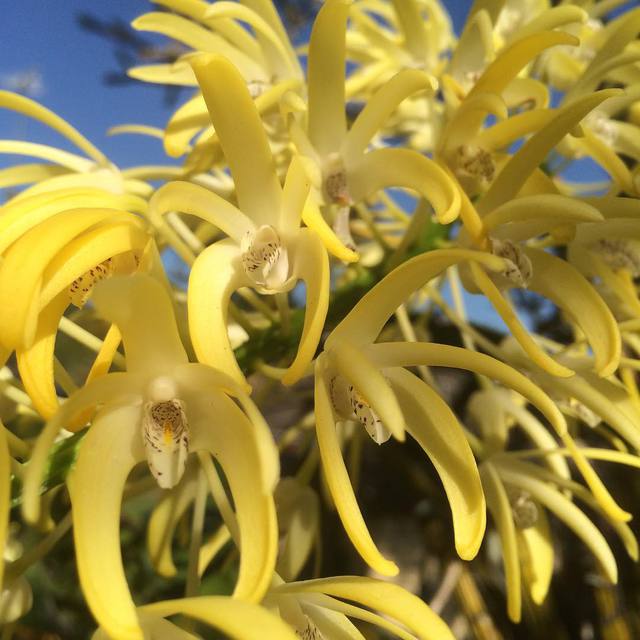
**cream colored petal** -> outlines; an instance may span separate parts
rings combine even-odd
[[[166,617],[179,614],[198,620],[223,632],[234,640],[254,640],[257,636],[265,640],[300,640],[294,631],[279,618],[269,612],[261,606],[235,599],[222,596],[201,596],[197,597],[162,601],[140,607],[140,612]]]
[[[377,337],[387,321],[400,305],[415,291],[425,285],[451,265],[467,261],[475,260],[489,269],[499,272],[504,266],[503,260],[485,252],[458,249],[429,251],[409,260],[395,269],[365,294],[327,339],[326,347],[330,348],[339,339],[362,345],[373,342]]]
[[[441,479],[452,511],[456,548],[461,559],[470,560],[477,554],[484,535],[486,523],[486,505],[474,456],[462,429],[454,414],[441,397],[429,386],[408,371],[400,368],[386,370],[406,419],[406,428],[429,457]]]
[[[330,276],[329,261],[326,251],[317,235],[312,231],[303,229],[298,234],[292,268],[293,276],[304,281],[306,289],[306,300],[304,312],[304,323],[296,357],[283,376],[282,381],[285,385],[291,385],[298,381],[304,375],[316,352],[325,321],[329,302]]]
[[[550,151],[591,111],[608,98],[619,94],[619,90],[612,89],[600,91],[576,100],[562,108],[558,109],[554,119],[532,136],[510,159],[497,176],[487,192],[478,203],[478,211],[482,214],[488,213],[500,205],[516,196],[528,177],[545,159]]]
[[[308,134],[311,142],[320,156],[326,158],[331,154],[339,151],[347,133],[345,95],[345,35],[349,3],[345,0],[327,0],[323,5],[314,22],[310,38],[307,67],[308,85]]]
[[[536,249],[525,248],[525,252],[531,261],[533,273],[529,285],[530,289],[551,300],[582,329],[593,351],[595,361],[593,366],[600,376],[605,377],[614,373],[620,363],[621,341],[617,324],[610,310],[589,282],[569,263],[550,254]]]
[[[89,171],[94,166],[94,162],[83,157],[50,146],[15,140],[0,140],[0,154],[22,155],[50,161],[60,166],[75,172]]]
[[[92,297],[99,314],[104,318],[117,325],[122,335],[124,345],[128,371],[150,375],[159,375],[164,371],[172,372],[175,367],[187,362],[187,357],[180,339],[171,298],[163,285],[149,275],[139,273],[132,276],[114,276],[97,284]]]
[[[155,224],[162,224],[163,217],[170,212],[179,212],[195,216],[209,223],[222,231],[238,243],[249,233],[254,230],[254,224],[245,214],[232,204],[212,191],[196,184],[182,181],[173,181],[159,188],[150,201],[148,215]]]
[[[397,585],[379,580],[356,576],[342,576],[344,577],[326,578],[285,584],[274,589],[275,592],[299,594],[312,593],[324,594],[353,601],[386,615],[405,626],[421,640],[453,640],[453,636],[447,625],[419,598]]]
[[[278,536],[274,504],[270,486],[265,486],[263,467],[262,452],[256,440],[255,429],[247,417],[234,402],[225,395],[212,389],[207,396],[202,395],[189,397],[187,409],[192,433],[191,450],[196,451],[208,451],[218,460],[225,474],[233,498],[240,535],[240,563],[238,580],[234,592],[236,598],[257,602],[261,600],[268,587],[275,567]]]
[[[344,462],[338,440],[331,402],[323,372],[317,370],[315,382],[315,399],[316,433],[324,474],[337,510],[348,536],[358,552],[368,565],[382,575],[396,575],[399,569],[393,562],[383,557],[373,541],[360,511]]]
[[[400,441],[404,441],[405,421],[401,407],[388,381],[371,360],[366,352],[346,341],[333,342],[331,350],[327,352],[340,375],[361,395],[379,417],[384,426]]]
[[[199,255],[192,268],[189,279],[188,298],[188,314],[190,335],[197,358],[201,362],[221,370],[228,374],[239,384],[246,385],[246,380],[235,359],[227,333],[227,315],[229,302],[233,292],[246,283],[239,264],[240,250],[234,242],[226,240],[210,246]]]
[[[37,439],[23,477],[23,493],[22,514],[25,521],[32,523],[38,522],[40,510],[40,488],[44,471],[51,448],[60,430],[78,414],[88,409],[127,398],[134,402],[142,389],[142,380],[138,377],[128,373],[114,373],[95,380],[83,387],[66,401],[52,419],[47,422]]]
[[[42,163],[30,163],[5,168],[0,171],[0,188],[5,188],[34,183],[59,175],[63,175],[67,172],[63,167]]]
[[[12,110],[38,121],[56,131],[73,143],[99,164],[107,165],[109,161],[101,152],[73,127],[64,120],[48,109],[27,97],[7,91],[0,91],[0,107]]]
[[[180,483],[170,490],[163,493],[162,497],[153,510],[148,522],[146,539],[148,552],[153,566],[159,575],[166,577],[173,577],[177,572],[172,555],[172,546],[175,530],[179,521],[196,497],[196,472],[197,466],[191,465],[187,469]]]
[[[491,463],[487,462],[481,466],[480,471],[487,500],[487,505],[492,516],[500,538],[505,575],[507,595],[507,609],[510,620],[516,623],[520,622],[522,605],[521,584],[521,570],[514,519],[506,490],[498,473]]]
[[[365,154],[354,164],[347,167],[347,182],[350,195],[355,202],[361,202],[367,197],[387,187],[402,187],[413,190],[431,204],[440,223],[447,224],[456,219],[460,209],[460,194],[452,179],[433,161],[410,149],[386,148],[372,151]]]
[[[502,467],[500,473],[504,481],[514,485],[530,493],[532,497],[553,513],[580,537],[590,550],[598,561],[604,573],[611,582],[617,582],[617,568],[615,559],[606,541],[598,529],[585,514],[560,492],[543,482],[529,475],[516,470],[509,469]]]
[[[359,114],[347,134],[342,146],[341,154],[347,166],[355,162],[360,155],[364,152],[374,136],[386,123],[388,119],[404,99],[418,92],[427,90],[428,94],[432,94],[436,88],[435,80],[425,73],[416,69],[404,69],[394,76],[375,92]]]
[[[282,194],[268,140],[259,115],[242,77],[233,65],[227,59],[213,55],[203,55],[192,59],[191,63],[203,93],[215,131],[219,138],[235,184],[239,208],[258,226],[265,224],[277,225],[277,216],[281,208]]]
[[[140,406],[122,406],[114,409],[105,409],[96,419],[82,442],[74,471],[69,484],[73,510],[73,530],[78,572],[84,596],[94,616],[109,635],[124,640],[143,640],[143,633],[139,625],[134,604],[126,581],[120,546],[120,514],[123,489],[131,469],[145,458],[139,424]]]
[[[355,626],[348,619],[345,615],[332,610],[303,601],[302,606],[305,613],[311,618],[318,629],[323,635],[324,638],[331,638],[331,640],[365,640],[365,638]]]

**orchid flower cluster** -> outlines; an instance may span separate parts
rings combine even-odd
[[[154,0],[160,8],[137,18],[131,26],[178,41],[183,52],[174,62],[134,67],[129,74],[138,81],[187,87],[193,94],[160,130],[143,123],[119,124],[111,133],[153,136],[172,161],[121,169],[64,119],[27,97],[0,91],[0,107],[39,122],[62,136],[61,149],[25,140],[0,140],[0,152],[20,160],[0,172],[0,186],[11,190],[0,210],[0,391],[0,543],[0,622],[11,632],[38,602],[26,575],[72,532],[79,584],[99,639],[130,640],[209,637],[207,626],[239,640],[354,640],[366,637],[453,639],[449,601],[408,580],[401,539],[384,540],[373,526],[385,508],[361,510],[363,460],[384,479],[386,455],[416,458],[407,434],[422,451],[420,478],[434,470],[441,484],[421,483],[425,503],[449,505],[437,515],[444,546],[466,563],[489,562],[511,622],[520,622],[524,604],[543,607],[561,554],[560,527],[573,531],[593,558],[593,571],[606,582],[616,583],[619,568],[608,538],[616,534],[632,561],[639,555],[628,512],[605,479],[613,463],[631,477],[640,466],[640,296],[640,10],[622,1],[475,0],[459,36],[439,0],[324,0],[306,43],[293,45],[271,0]],[[324,576],[341,562],[321,558],[329,531],[359,556],[360,575]],[[553,308],[559,333],[533,326],[517,303],[525,295]],[[465,309],[470,296],[482,296],[504,325],[501,333],[488,332]],[[145,549],[123,555],[131,504],[145,515]],[[167,587],[151,600],[133,587],[132,571],[146,562]],[[229,589],[207,590],[207,579],[225,570],[233,577]],[[585,165],[599,167],[602,181],[575,180]],[[468,381],[463,399],[453,399],[446,380]],[[445,325],[454,339],[432,338]],[[475,628],[463,620],[457,638]]]

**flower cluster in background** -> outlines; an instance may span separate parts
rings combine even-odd
[[[61,148],[24,140],[0,140],[0,152],[19,160],[0,171],[0,186],[11,191],[0,209],[0,537],[5,559],[0,567],[2,639],[23,638],[31,624],[68,638],[93,624],[95,640],[190,639],[217,633],[242,640],[309,640],[498,638],[514,622],[529,630],[545,628],[554,573],[586,573],[560,561],[572,542],[593,579],[605,638],[633,637],[632,623],[612,612],[610,587],[639,549],[629,522],[637,509],[614,477],[636,485],[640,463],[640,298],[640,10],[619,1],[475,0],[459,38],[439,0],[325,0],[304,46],[294,46],[271,0],[156,0],[157,9],[137,17],[132,28],[169,37],[179,55],[174,61],[135,66],[128,74],[139,81],[192,89],[162,130],[144,124],[144,108],[112,133],[155,137],[167,156],[154,165],[119,168],[70,123],[29,97],[0,90],[0,106],[60,133]],[[74,553],[67,604],[52,612],[41,568]],[[486,330],[465,312],[469,296],[483,296],[505,330]],[[499,594],[500,612],[486,612],[478,574]],[[598,167],[605,180],[578,179],[584,166]],[[426,569],[411,555],[422,548],[436,560]],[[552,319],[534,323],[523,301]],[[385,483],[394,488],[390,502],[375,493]]]

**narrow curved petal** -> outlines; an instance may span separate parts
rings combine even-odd
[[[360,155],[364,153],[370,141],[404,99],[420,91],[427,90],[430,94],[435,91],[436,83],[428,74],[416,69],[404,69],[394,76],[375,92],[359,114],[347,134],[342,147],[342,155],[347,166],[354,163]]]
[[[177,366],[187,362],[187,357],[180,339],[171,299],[165,287],[153,277],[140,273],[130,276],[115,276],[96,284],[92,298],[98,311],[102,317],[117,325],[122,335],[127,362],[128,371],[157,375],[163,371],[171,371]]]
[[[570,264],[546,252],[526,247],[525,252],[531,261],[533,271],[529,288],[552,301],[580,327],[593,351],[595,360],[594,367],[598,374],[604,377],[611,375],[618,368],[621,351],[621,339],[617,324],[610,310],[589,282]]]
[[[206,248],[198,257],[191,270],[188,291],[188,315],[190,336],[198,361],[224,371],[240,384],[246,386],[246,380],[236,361],[227,333],[227,317],[228,307],[232,293],[244,284],[244,277],[240,272],[238,247],[233,241],[225,240]]]
[[[191,63],[202,90],[216,134],[219,138],[235,184],[239,208],[258,226],[265,224],[277,225],[276,217],[280,211],[282,194],[268,140],[259,115],[242,77],[233,65],[227,59],[213,55],[202,55],[193,59]]]
[[[329,303],[330,275],[328,256],[318,236],[312,231],[303,229],[298,233],[293,264],[293,276],[304,281],[306,289],[306,298],[304,323],[297,353],[293,362],[283,375],[282,382],[286,385],[291,385],[298,381],[304,375],[316,352],[324,325]]]
[[[315,19],[309,42],[307,75],[308,79],[308,129],[309,139],[321,157],[325,158],[339,151],[347,132],[345,96],[346,54],[345,38],[349,3],[345,0],[326,0]]]
[[[298,594],[311,593],[318,593],[354,601],[388,616],[405,626],[421,640],[453,640],[453,635],[448,627],[421,599],[395,584],[370,578],[355,576],[342,576],[344,577],[327,578],[284,584],[274,588],[275,592]]]
[[[515,197],[533,171],[544,161],[549,153],[580,121],[605,100],[620,94],[619,90],[611,89],[599,91],[579,99],[558,110],[554,118],[534,135],[513,155],[502,169],[478,204],[478,211],[482,214],[490,212],[498,206]]]
[[[198,560],[198,575],[202,577],[210,564],[217,556],[232,538],[228,528],[223,523],[200,548]]]
[[[166,617],[179,614],[196,619],[223,632],[236,640],[255,640],[256,634],[265,640],[299,640],[298,636],[287,624],[264,608],[258,605],[223,596],[202,596],[198,597],[162,601],[140,607],[140,612]]]
[[[199,185],[183,181],[173,181],[159,188],[150,201],[148,214],[154,223],[161,223],[165,214],[172,212],[179,212],[196,216],[217,228],[236,241],[240,243],[247,233],[252,231],[254,226],[250,219],[236,207],[214,192]]]
[[[147,529],[147,547],[152,564],[158,574],[164,577],[173,577],[177,572],[172,555],[172,546],[175,529],[179,521],[196,497],[196,482],[195,465],[191,465],[186,471],[183,478],[179,484],[163,494],[162,498],[155,507],[149,519]]]
[[[46,419],[51,418],[58,408],[58,398],[56,390],[54,372],[54,353],[56,337],[60,320],[69,303],[69,297],[63,292],[50,302],[39,314],[37,327],[33,343],[27,348],[20,347],[16,348],[16,360],[22,382],[33,403],[35,409]]]
[[[143,635],[125,576],[120,546],[120,514],[123,489],[131,469],[145,458],[139,423],[141,410],[139,406],[122,406],[103,411],[96,419],[81,444],[77,462],[69,485],[73,510],[73,530],[78,571],[83,593],[94,616],[109,635],[124,640],[143,640]]]
[[[487,500],[487,505],[492,516],[500,538],[505,575],[507,595],[507,609],[509,617],[515,623],[520,622],[522,605],[521,584],[521,571],[516,532],[513,516],[506,490],[499,475],[491,463],[483,464],[480,471]]]
[[[263,597],[269,585],[275,567],[278,535],[274,504],[270,486],[265,486],[262,455],[260,447],[256,441],[255,428],[238,406],[224,394],[211,389],[207,396],[191,397],[187,409],[192,427],[191,450],[196,451],[208,451],[218,460],[226,476],[234,502],[240,537],[240,564],[238,581],[234,591],[234,597],[257,602]]]
[[[210,124],[209,116],[204,98],[201,94],[197,94],[178,108],[167,123],[164,134],[164,150],[171,157],[179,157],[188,151],[190,147],[190,142],[197,133]]]
[[[552,535],[547,515],[545,510],[539,508],[537,522],[533,526],[520,531],[521,547],[522,576],[534,603],[540,606],[544,601],[548,593],[554,568],[554,548]]]
[[[450,177],[433,161],[413,150],[396,148],[385,148],[372,151],[365,154],[353,164],[347,167],[347,179],[349,192],[355,202],[359,202],[378,191],[387,187],[403,187],[414,191],[431,204],[440,223],[447,224],[455,220],[459,213],[461,204],[459,191]]]
[[[328,252],[340,260],[349,263],[358,261],[359,257],[358,253],[350,249],[344,245],[324,218],[316,202],[308,201],[302,212],[302,219],[306,226],[319,236]]]
[[[575,374],[572,370],[558,362],[552,357],[538,344],[525,327],[507,297],[503,294],[483,268],[472,262],[470,267],[473,280],[477,287],[489,300],[496,311],[508,327],[512,335],[535,364],[552,375],[560,377],[568,377]]]
[[[340,339],[354,344],[363,345],[374,341],[388,320],[402,303],[415,291],[422,287],[451,265],[466,261],[477,261],[490,270],[499,271],[504,268],[504,261],[485,252],[459,249],[450,250],[434,250],[415,257],[400,265],[367,292],[331,334],[327,340],[326,347],[330,349],[333,342]]]
[[[371,360],[362,350],[345,341],[332,344],[331,352],[327,352],[339,373],[360,393],[378,416],[386,428],[400,441],[404,441],[405,420],[402,409],[388,381]]]
[[[37,183],[55,176],[64,175],[67,173],[64,167],[43,163],[29,163],[8,167],[0,170],[0,188],[14,187],[26,184]]]
[[[0,154],[11,154],[22,155],[49,161],[55,164],[75,172],[90,171],[94,163],[90,160],[76,154],[71,153],[46,145],[15,140],[0,140]]]
[[[316,433],[324,474],[337,510],[348,536],[356,549],[367,564],[382,575],[397,575],[398,571],[396,564],[382,556],[372,539],[361,513],[345,466],[337,436],[330,397],[322,372],[317,371],[315,382],[315,399]]]
[[[300,222],[311,187],[311,181],[308,176],[303,162],[298,155],[294,155],[289,166],[286,176],[283,189],[282,209],[277,227],[282,233],[289,234],[293,234],[300,226]]]
[[[113,373],[109,375],[99,378],[84,386],[65,402],[51,420],[47,422],[37,439],[23,477],[23,494],[22,512],[24,520],[30,523],[38,522],[40,511],[40,488],[45,467],[50,450],[60,430],[78,414],[90,408],[128,398],[134,401],[142,386],[142,380],[138,377],[128,373]]]
[[[38,121],[56,131],[73,143],[99,164],[107,166],[110,162],[101,152],[73,127],[53,112],[27,97],[7,91],[0,91],[0,107],[15,111]]]
[[[328,609],[324,607],[315,605],[303,600],[301,603],[303,610],[311,619],[323,636],[323,638],[331,638],[331,640],[365,640],[365,638],[353,623],[351,623],[345,615]]]
[[[443,483],[452,512],[457,553],[463,560],[470,560],[477,554],[484,535],[486,524],[486,505],[479,474],[473,454],[459,422],[447,404],[431,387],[406,370],[399,368],[386,370],[406,419],[406,428],[430,458]]]
[[[615,559],[608,544],[598,529],[585,514],[560,492],[536,478],[516,470],[501,468],[500,473],[505,482],[508,482],[530,493],[532,497],[552,512],[580,537],[590,550],[598,561],[604,573],[612,583],[617,582],[617,568]]]

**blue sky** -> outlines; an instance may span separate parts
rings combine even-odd
[[[160,143],[140,136],[106,136],[105,132],[112,125],[130,122],[142,123],[162,127],[170,115],[170,109],[164,105],[162,89],[141,83],[115,87],[107,86],[102,82],[104,73],[118,68],[112,48],[108,42],[81,29],[76,22],[78,12],[89,12],[103,19],[119,17],[128,22],[145,12],[153,9],[153,5],[145,0],[20,0],[6,3],[0,23],[0,41],[3,45],[0,60],[0,88],[7,88],[8,78],[17,73],[35,69],[42,77],[43,89],[37,99],[67,120],[88,137],[120,166],[162,161],[163,156]],[[47,143],[58,143],[57,137],[36,125],[6,112],[0,112],[0,138],[18,138]],[[463,22],[471,0],[461,0],[446,3],[459,27]],[[8,160],[0,158],[0,167]],[[165,42],[164,38],[158,37],[156,42]]]

